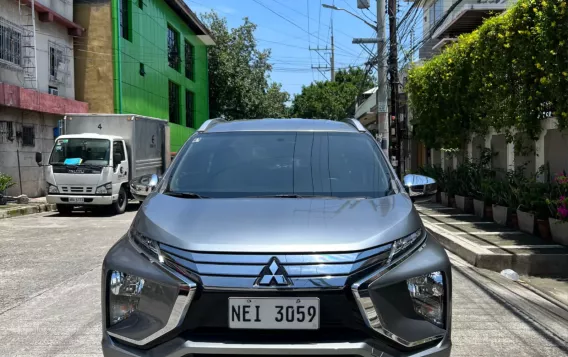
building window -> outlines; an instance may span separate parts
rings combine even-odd
[[[14,134],[13,123],[12,121],[0,121],[0,143],[4,143],[8,141],[12,142],[14,138]]]
[[[63,56],[63,49],[59,46],[53,42],[49,41],[49,78],[51,82],[61,83],[63,81],[65,69],[64,68],[65,62]]]
[[[120,25],[120,33],[121,37],[127,40],[131,41],[130,26],[130,0],[119,0]]]
[[[22,64],[22,34],[20,29],[3,18],[0,18],[0,60],[14,65],[21,66]]]
[[[186,91],[186,99],[185,97],[186,104],[186,127],[195,128],[195,104],[194,99],[195,101],[194,93],[190,91]]]
[[[140,63],[139,66],[139,73],[141,76],[145,76],[145,65],[142,63]]]
[[[143,6],[144,6],[143,0],[138,0],[138,7],[143,10]]]
[[[169,66],[179,71],[180,65],[179,37],[179,33],[174,29],[168,25],[167,39],[168,55],[168,62]]]
[[[22,146],[31,146],[31,147],[35,146],[35,137],[34,126],[29,126],[25,125],[23,126],[22,127]]]
[[[48,89],[48,93],[52,95],[58,95],[58,88],[53,86],[49,86]]]
[[[169,81],[169,94],[168,92],[169,98],[169,121],[176,124],[180,124],[180,87],[176,83]]]
[[[429,13],[428,15],[430,28],[433,28],[439,21],[442,18],[443,14],[443,0],[436,0],[431,6],[429,9]]]
[[[194,46],[190,43],[187,41],[185,41],[185,75],[188,79],[193,80],[194,80],[194,64],[195,63],[194,56]]]

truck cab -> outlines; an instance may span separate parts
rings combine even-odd
[[[56,204],[58,211],[62,214],[67,214],[71,212],[74,206],[106,206],[119,215],[125,211],[129,197],[128,186],[130,166],[126,142],[122,137],[113,135],[105,135],[94,133],[62,135],[57,138],[49,158],[48,164],[45,169],[47,189],[47,202]]]

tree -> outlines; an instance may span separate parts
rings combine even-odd
[[[281,91],[281,85],[276,83],[269,83],[272,67],[269,62],[270,50],[259,50],[254,36],[256,25],[245,18],[243,24],[237,28],[229,29],[226,20],[213,11],[202,15],[203,20],[212,32],[216,45],[208,48],[210,112],[211,118],[224,117],[229,120],[238,119],[251,119],[267,117],[283,117],[286,113],[285,103],[289,100],[289,93]]]
[[[353,115],[351,109],[358,95],[360,95],[361,91],[372,87],[373,83],[369,76],[361,68],[350,68],[346,70],[339,70],[335,76],[335,81],[317,81],[307,86],[302,86],[302,92],[294,97],[292,112],[293,117],[309,118],[330,119],[337,120],[344,119]]]

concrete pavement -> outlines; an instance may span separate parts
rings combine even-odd
[[[125,233],[135,213],[128,212],[122,216],[100,217],[78,213],[70,217],[62,217],[54,213],[39,214],[0,221],[0,356],[67,356],[100,357],[100,264],[105,253],[120,236]],[[456,256],[451,256],[454,267],[453,336],[453,357],[468,356],[536,356],[556,357],[568,355],[568,311],[548,301],[532,291],[510,281],[491,271],[476,268]]]

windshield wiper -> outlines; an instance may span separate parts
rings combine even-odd
[[[167,195],[180,198],[195,199],[205,199],[210,197],[200,195],[196,193],[188,192],[182,192],[168,191],[163,194]]]

